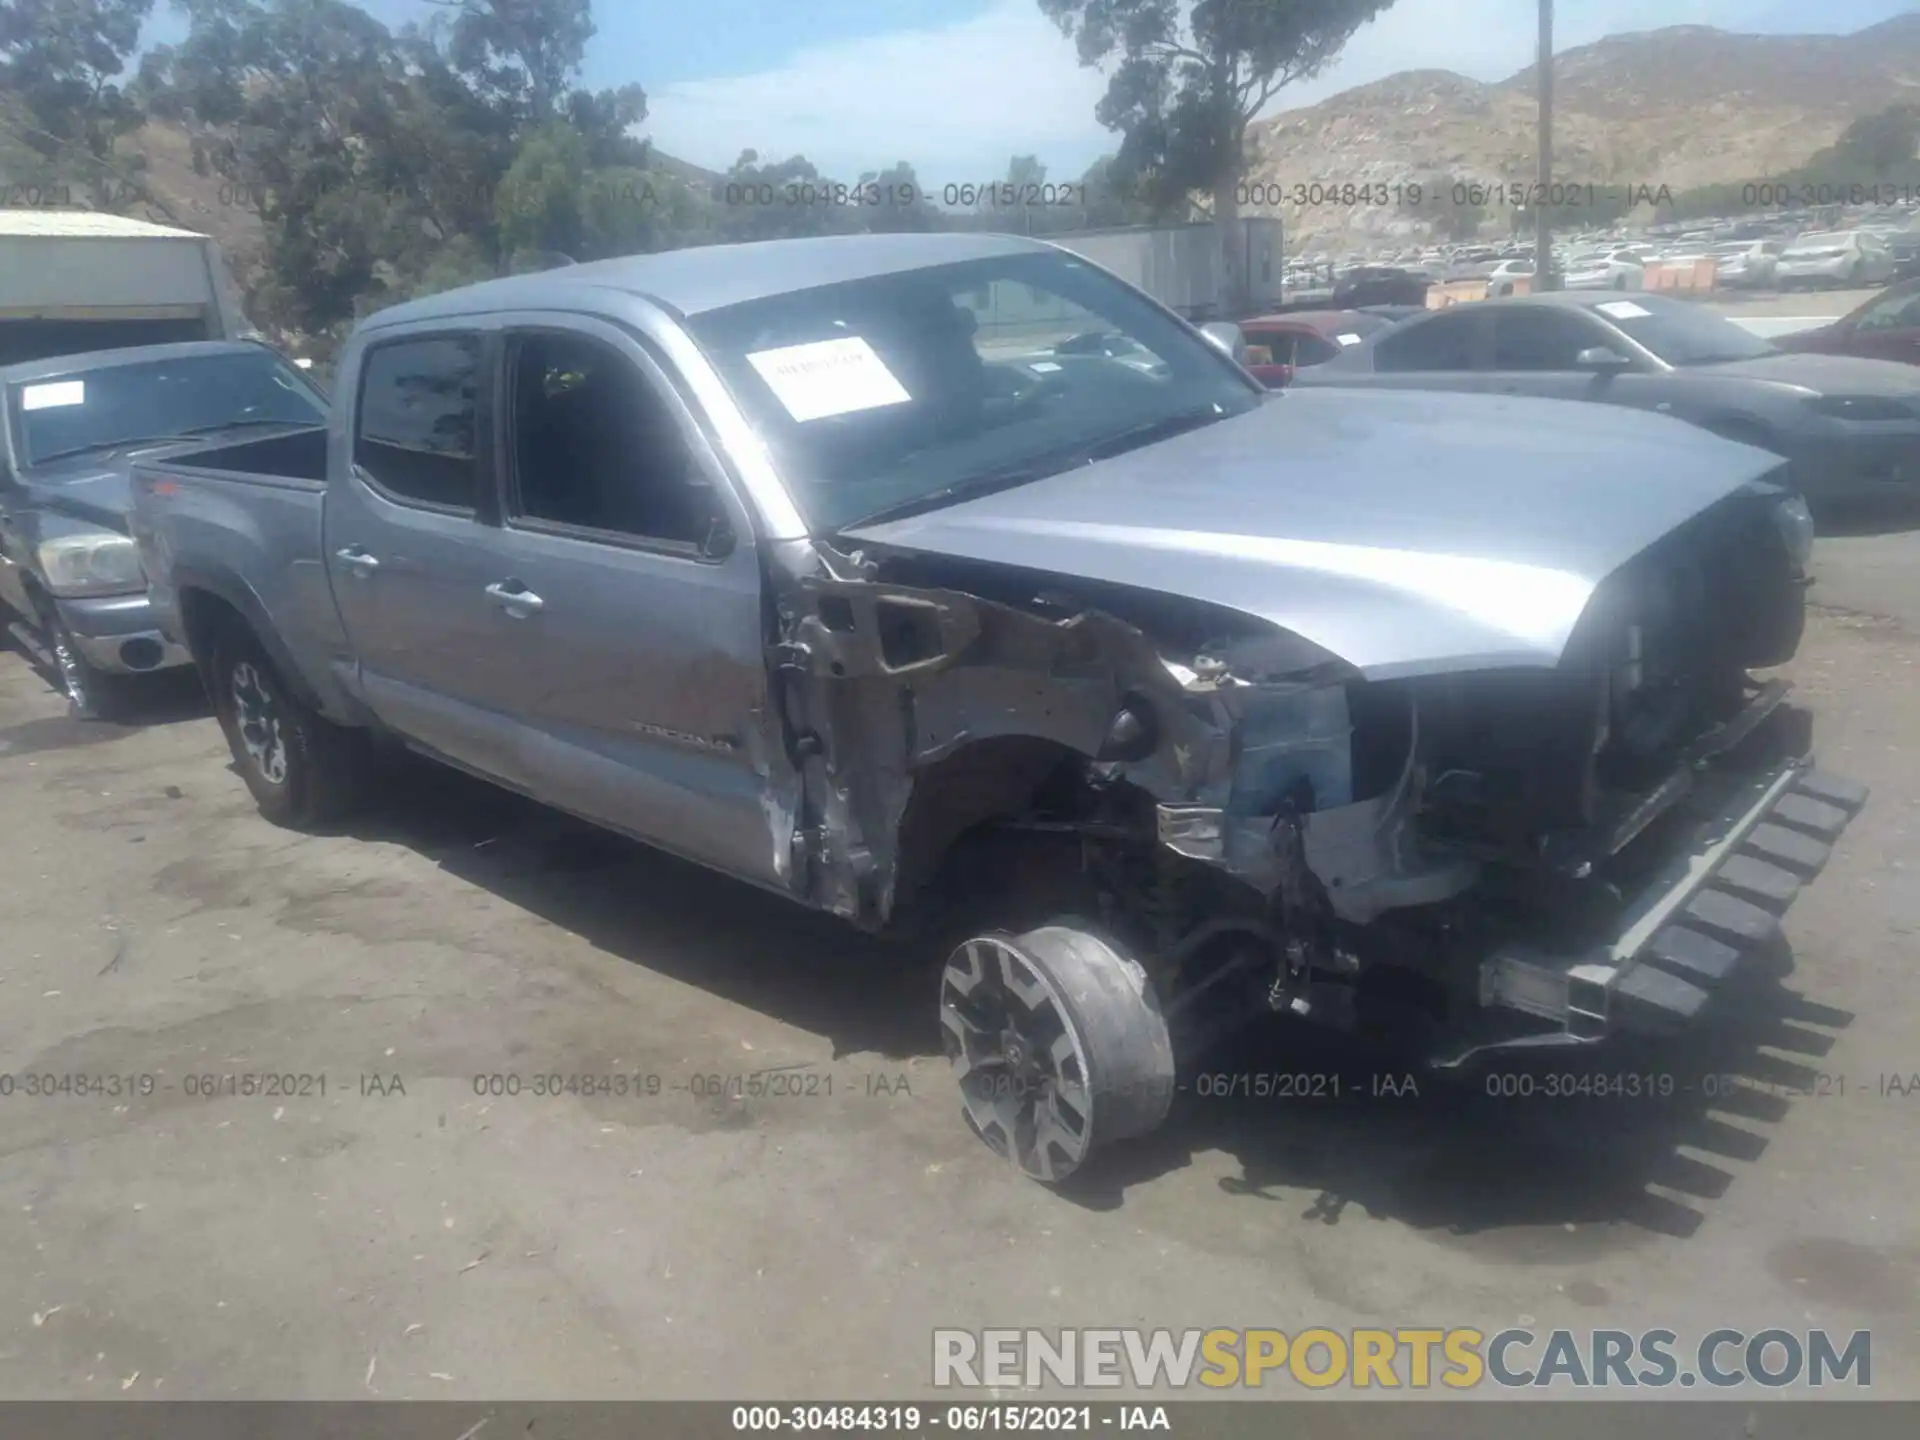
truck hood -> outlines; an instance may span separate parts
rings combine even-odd
[[[1823,394],[1858,396],[1893,396],[1920,399],[1920,375],[1913,366],[1894,361],[1839,355],[1782,352],[1746,360],[1685,368],[1681,373],[1712,377],[1733,377],[1793,385]]]
[[[1192,598],[1259,618],[1305,638],[1376,679],[1487,668],[1554,665],[1598,583],[1653,543],[1725,496],[1779,469],[1779,458],[1666,417],[1585,403],[1410,391],[1281,391],[1251,412],[1121,456],[915,517],[845,530],[858,543],[1011,566]]]

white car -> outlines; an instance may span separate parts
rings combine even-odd
[[[1644,286],[1644,264],[1624,252],[1592,253],[1570,256],[1565,263],[1563,287],[1568,290],[1641,290]]]
[[[1763,288],[1774,284],[1778,260],[1787,242],[1777,239],[1727,242],[1713,247],[1710,253],[1716,263],[1715,284],[1727,288]]]
[[[1530,259],[1505,259],[1494,266],[1487,276],[1487,297],[1494,298],[1509,296],[1515,293],[1515,280],[1531,281],[1536,269]]]
[[[1868,285],[1888,282],[1894,277],[1895,263],[1889,249],[1872,235],[1858,230],[1803,234],[1784,247],[1775,266],[1776,283],[1783,288],[1798,285]]]

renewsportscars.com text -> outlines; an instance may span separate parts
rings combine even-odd
[[[1866,1390],[1871,1384],[1871,1332],[1841,1335],[1818,1329],[1715,1330],[1689,1342],[1673,1331],[1481,1329],[1445,1328],[1246,1330],[1033,1329],[935,1330],[933,1338],[933,1382],[936,1387],[1011,1389],[1129,1387],[1138,1390],[1252,1388],[1468,1390],[1484,1386],[1538,1389],[1707,1387],[1711,1389],[1847,1386]]]

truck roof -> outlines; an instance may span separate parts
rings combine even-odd
[[[200,240],[208,238],[198,233],[124,216],[92,211],[44,209],[0,209],[0,237],[87,238],[184,238]]]
[[[120,365],[177,359],[195,356],[253,352],[271,348],[258,341],[244,340],[188,341],[144,346],[126,347],[52,356],[0,367],[0,384],[27,383],[83,371],[111,368]]]
[[[946,264],[1023,253],[1047,253],[1056,247],[1023,237],[997,234],[901,233],[798,238],[694,247],[597,261],[483,282],[410,301],[381,310],[362,323],[367,328],[509,308],[537,308],[577,301],[591,289],[613,290],[651,299],[687,316],[753,300],[832,284]]]

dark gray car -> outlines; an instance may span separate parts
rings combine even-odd
[[[1298,385],[1453,390],[1596,402],[1664,413],[1789,458],[1795,485],[1814,503],[1912,495],[1920,485],[1920,372],[1911,366],[1840,356],[1789,354],[1697,303],[1657,295],[1561,292],[1457,306],[1409,321],[1298,377]]]
[[[274,350],[252,341],[221,341],[145,346],[60,356],[0,368],[0,625],[58,680],[76,713],[93,719],[122,714],[137,696],[132,677],[191,663],[185,648],[164,638],[152,613],[137,550],[127,531],[132,463],[239,431],[261,436],[325,423],[325,398]]]

